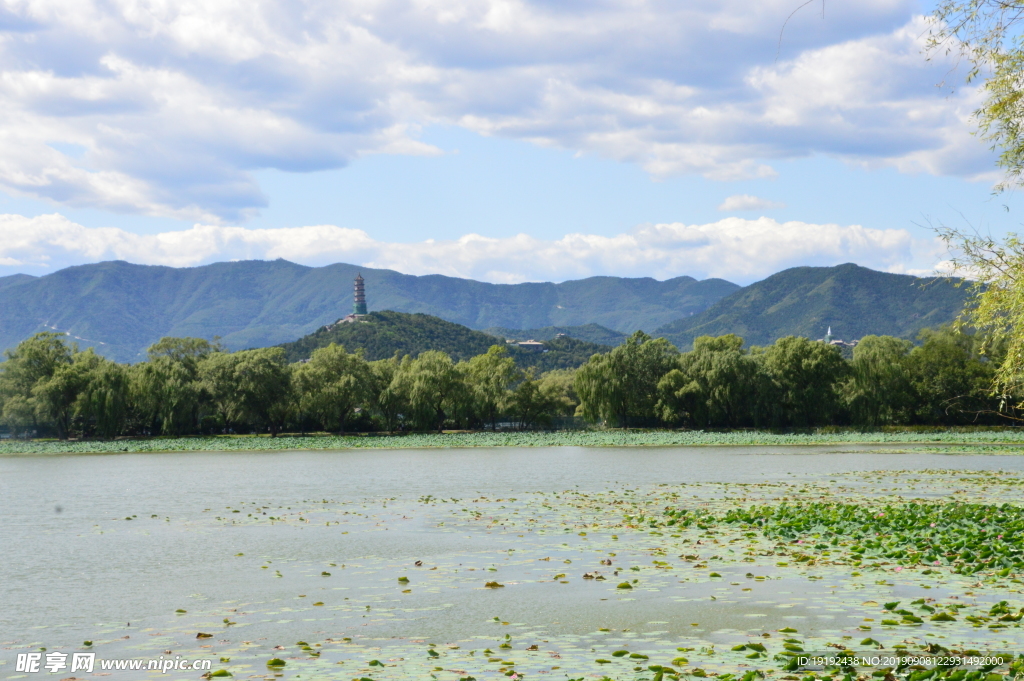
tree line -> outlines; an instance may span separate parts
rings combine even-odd
[[[281,347],[228,352],[216,344],[197,338],[165,338],[149,348],[147,360],[130,366],[107,360],[90,349],[81,351],[58,333],[39,333],[8,352],[0,367],[0,421],[12,434],[110,438],[128,435],[373,431],[548,428],[571,416],[614,427],[783,428],[834,425],[875,426],[909,424],[946,425],[1004,423],[1015,402],[992,392],[995,369],[1001,361],[980,338],[946,329],[922,331],[919,345],[889,336],[866,336],[847,361],[835,346],[798,337],[785,337],[766,347],[743,348],[743,339],[734,335],[696,338],[692,352],[680,352],[665,339],[653,339],[640,331],[607,353],[595,354],[578,368],[541,372],[519,369],[504,346],[495,345],[485,353],[457,363],[440,351],[373,361],[335,344],[315,350],[308,361],[289,363]]]

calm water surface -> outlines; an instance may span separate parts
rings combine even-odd
[[[421,497],[462,498],[576,490],[595,492],[681,483],[821,480],[841,472],[937,469],[1024,471],[1024,457],[873,452],[880,447],[843,445],[825,447],[553,448],[52,456],[0,457],[0,646],[9,649],[27,645],[76,646],[84,639],[125,640],[144,649],[144,637],[175,636],[178,607],[208,617],[188,627],[215,626],[232,603],[240,613],[229,638],[298,640],[340,634],[370,624],[376,636],[460,638],[472,635],[482,622],[497,616],[560,635],[584,635],[600,623],[669,637],[682,635],[695,622],[713,618],[716,629],[739,629],[750,624],[751,605],[707,612],[712,585],[695,585],[686,592],[692,604],[651,590],[617,600],[598,599],[594,584],[575,582],[557,593],[529,581],[540,555],[572,556],[585,549],[579,536],[531,536],[524,542],[521,528],[457,526],[446,513],[419,504]],[[410,568],[415,560],[452,569],[478,583],[489,565],[506,581],[523,580],[523,588],[486,592],[458,588],[458,579],[422,589],[430,574]],[[760,617],[780,626],[792,612],[773,609],[781,601],[803,600],[827,586],[782,579],[762,595]],[[411,575],[413,588],[401,607],[370,622],[350,610],[353,602],[380,603],[382,585],[394,591],[396,576]],[[822,628],[842,628],[842,612],[809,604],[799,612]],[[256,507],[272,516],[307,509],[304,523],[242,523]],[[229,514],[241,508],[237,525],[213,520]],[[10,663],[0,661],[0,678],[14,677]],[[327,604],[315,610],[308,607],[314,598]],[[344,514],[344,534],[334,524]],[[245,620],[246,610],[262,615]]]

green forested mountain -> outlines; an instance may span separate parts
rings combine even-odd
[[[609,329],[598,324],[591,323],[579,326],[550,326],[532,329],[516,329],[501,327],[491,327],[483,330],[483,332],[503,339],[525,340],[530,339],[541,341],[555,339],[558,334],[563,334],[567,337],[601,345],[614,346],[618,345],[626,339],[627,334]]]
[[[395,354],[416,356],[427,350],[443,351],[457,361],[483,354],[493,345],[504,345],[504,340],[433,316],[420,313],[412,314],[390,311],[372,312],[357,322],[328,325],[294,342],[282,344],[290,363],[309,358],[314,350],[336,342],[350,352],[361,350],[368,361],[389,358]],[[522,368],[534,367],[539,371],[564,368],[573,368],[587,361],[593,354],[607,351],[609,347],[570,338],[560,338],[545,343],[544,351],[509,347],[510,354]]]
[[[881,273],[850,264],[833,267],[803,267],[786,270],[742,289],[724,280],[680,277],[666,281],[601,277],[559,283],[500,285],[434,275],[420,277],[342,264],[313,268],[279,260],[223,263],[193,268],[176,268],[109,262],[68,268],[43,277],[16,275],[0,278],[0,351],[40,331],[57,330],[110,358],[128,362],[144,359],[145,348],[165,336],[219,337],[227,349],[269,346],[293,341],[339,319],[352,309],[352,280],[358,271],[365,276],[369,308],[422,313],[505,337],[546,340],[562,332],[579,341],[616,346],[624,335],[640,328],[686,349],[697,335],[740,334],[751,344],[766,344],[788,334],[820,339],[830,324],[835,337],[850,339],[872,333],[912,338],[921,327],[948,324],[959,312],[966,293],[944,281]]]
[[[17,274],[4,277],[0,277],[0,291],[10,286],[34,280],[37,278],[24,274]]]
[[[741,289],[722,299],[705,311],[660,327],[653,335],[665,337],[682,349],[689,348],[694,338],[703,335],[715,336],[732,333],[742,336],[749,345],[767,345],[784,336],[795,335],[814,339],[823,337],[830,325],[834,337],[849,340],[872,334],[894,336],[913,339],[922,328],[940,326],[954,320],[963,307],[967,290],[955,286],[952,280],[883,273],[852,264],[845,264],[834,267],[801,267],[788,269]]]
[[[289,362],[308,359],[314,350],[334,343],[344,346],[350,353],[362,349],[365,358],[370,361],[392,357],[396,353],[415,356],[427,350],[443,351],[457,361],[486,353],[489,348],[497,343],[494,337],[436,317],[420,313],[410,314],[391,311],[371,312],[359,321],[350,323],[340,323],[322,327],[316,331],[295,341],[282,344]]]
[[[291,341],[333,322],[352,310],[352,280],[359,271],[365,277],[369,308],[434,315],[471,328],[505,327],[523,329],[596,323],[621,332],[655,328],[704,309],[739,286],[719,279],[699,281],[687,276],[660,282],[650,278],[597,277],[560,283],[492,284],[437,275],[415,276],[343,264],[314,268],[278,260],[227,262],[192,268],[135,265],[118,261],[71,267],[39,278],[20,274],[0,278],[0,350],[10,348],[38,331],[66,331],[84,347],[93,346],[103,355],[122,362],[143,360],[145,348],[164,336],[220,337],[223,345],[230,349],[273,345]]]

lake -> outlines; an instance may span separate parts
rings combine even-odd
[[[737,504],[803,498],[945,498],[959,492],[982,504],[1020,499],[979,479],[960,484],[957,472],[994,472],[1011,481],[1024,472],[1024,458],[915,451],[915,446],[846,445],[793,447],[525,448],[144,454],[0,457],[0,603],[0,678],[49,678],[52,674],[16,671],[17,653],[93,651],[100,659],[208,659],[237,678],[506,678],[510,673],[541,678],[589,677],[651,678],[650,661],[723,671],[753,664],[723,652],[756,636],[767,642],[789,627],[808,650],[834,640],[882,639],[878,602],[960,597],[980,608],[999,597],[1022,607],[1018,584],[984,584],[946,572],[935,578],[877,568],[878,575],[853,577],[850,568],[790,566],[772,556],[773,541],[697,531],[648,531],[623,520],[626,508],[657,514],[670,505],[717,510]],[[1019,629],[926,625],[927,633],[996,649],[1023,642]],[[113,671],[104,679],[199,678],[200,671]],[[285,661],[284,667],[266,667],[273,657]]]

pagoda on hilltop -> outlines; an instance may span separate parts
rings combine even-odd
[[[335,324],[365,321],[361,319],[367,315],[367,309],[365,293],[365,284],[363,278],[359,272],[354,280],[353,309],[352,313],[339,320]]]
[[[352,314],[355,316],[367,315],[367,311],[364,280],[361,275],[361,273],[357,273],[354,283],[354,295],[353,310]]]

